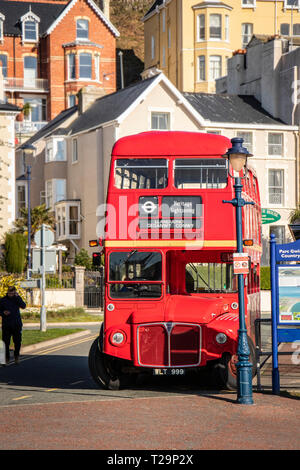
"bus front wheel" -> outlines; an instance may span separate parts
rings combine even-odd
[[[114,358],[105,354],[100,350],[100,346],[99,342],[100,338],[98,336],[93,343],[90,349],[88,360],[89,368],[91,374],[95,382],[102,388],[110,390],[120,390],[120,376],[118,372],[118,368],[117,359]]]
[[[218,387],[223,388],[230,390],[237,390],[237,374],[236,363],[238,362],[238,358],[236,355],[224,354],[220,360],[214,363],[212,373],[214,382]],[[256,368],[255,347],[251,339],[248,336],[248,343],[250,351],[249,361],[252,363],[252,378],[256,375]]]

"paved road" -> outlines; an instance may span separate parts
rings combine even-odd
[[[140,377],[136,386],[129,389],[116,392],[107,391],[99,389],[90,376],[87,358],[90,347],[99,330],[99,324],[87,325],[91,333],[82,337],[73,339],[64,343],[55,344],[38,351],[23,355],[19,366],[16,366],[13,362],[4,368],[0,368],[0,406],[6,406],[22,404],[61,402],[69,402],[85,400],[103,400],[108,398],[133,398],[154,397],[186,393],[196,393],[200,390],[205,391],[209,390],[209,385],[201,382],[201,378],[194,379],[189,377]],[[265,389],[271,389],[271,380],[270,373],[262,374],[262,384]],[[264,327],[263,335],[265,347],[269,347],[269,336],[267,327]]]
[[[300,411],[300,400],[292,397],[280,397],[254,392],[254,406],[236,405],[236,392],[219,393],[182,378],[155,377],[150,380],[142,378],[135,388],[114,392],[98,389],[90,377],[87,362],[89,348],[99,329],[96,325],[88,336],[71,340],[67,344],[51,346],[44,350],[24,356],[19,366],[13,364],[0,369],[0,432],[3,437],[0,441],[0,449],[104,449],[108,450],[131,449],[300,449],[299,427]]]

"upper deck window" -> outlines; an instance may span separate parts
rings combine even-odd
[[[168,161],[165,159],[150,159],[117,159],[115,165],[115,186],[119,189],[162,189],[166,187],[168,183]]]
[[[186,189],[223,188],[227,187],[227,172],[226,161],[223,159],[179,159],[175,161],[174,176],[175,187],[182,189]]]

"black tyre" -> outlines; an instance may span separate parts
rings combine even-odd
[[[237,356],[226,353],[222,357],[219,361],[214,362],[212,366],[212,378],[214,383],[220,388],[230,390],[237,390],[237,375],[236,364],[238,360]],[[252,363],[252,379],[256,374],[256,363],[255,348],[252,341],[248,336],[248,343],[250,351],[249,361]]]
[[[100,349],[100,337],[97,337],[93,343],[90,349],[88,360],[89,368],[91,374],[95,382],[102,388],[110,390],[119,390],[121,382],[120,378],[121,374],[118,371],[118,360],[114,358],[103,353]]]

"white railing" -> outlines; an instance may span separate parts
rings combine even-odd
[[[15,121],[15,130],[16,134],[29,133],[34,133],[38,131],[44,127],[47,123],[47,121],[37,122],[28,121],[24,120],[25,121]]]
[[[47,78],[45,79],[35,78],[37,79],[31,78],[32,79],[26,78],[6,77],[4,80],[4,90],[10,91],[15,90],[22,90],[22,91],[26,90],[35,91],[39,90],[44,91],[48,91],[49,87]]]

